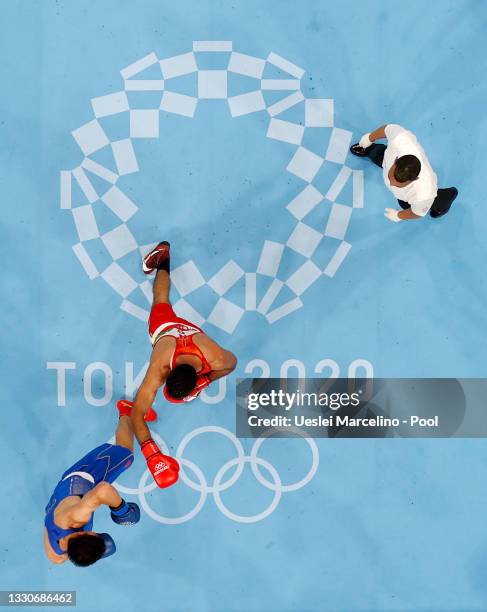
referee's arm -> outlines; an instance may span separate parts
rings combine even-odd
[[[375,142],[377,140],[387,138],[385,131],[387,124],[378,128],[374,131],[370,133],[369,138],[371,142]]]
[[[402,211],[398,213],[399,218],[403,220],[407,220],[418,219],[423,218],[419,215],[416,215],[410,208],[408,209],[402,210]]]

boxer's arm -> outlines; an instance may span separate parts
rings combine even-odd
[[[163,372],[158,364],[151,362],[143,381],[138,390],[134,400],[131,414],[131,418],[135,436],[140,444],[151,438],[150,431],[144,419],[146,412],[150,409],[154,402],[158,390],[164,383],[167,377],[165,371]]]
[[[44,548],[47,556],[50,561],[55,564],[61,564],[65,562],[68,558],[67,554],[60,555],[54,552],[49,541],[47,530],[48,529],[44,529]]]
[[[93,513],[102,505],[106,505],[114,507],[121,505],[122,499],[114,487],[109,483],[104,481],[97,484],[94,488],[84,495],[80,502],[65,512],[69,515],[69,522],[86,524],[90,519]]]
[[[235,355],[229,351],[221,348],[222,354],[221,358],[212,363],[213,369],[208,376],[209,376],[211,382],[228,375],[234,370],[237,364],[237,359]]]

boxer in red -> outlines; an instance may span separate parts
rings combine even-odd
[[[167,481],[165,470],[175,470],[175,460],[168,461],[151,438],[149,429],[143,418],[152,405],[158,389],[164,385],[163,393],[167,400],[174,403],[188,402],[196,399],[202,390],[214,381],[231,373],[235,368],[237,361],[234,355],[221,347],[204,333],[199,327],[179,317],[174,313],[169,299],[170,287],[170,243],[162,242],[143,258],[143,270],[146,275],[156,271],[156,276],[153,287],[153,304],[149,320],[149,335],[153,348],[147,372],[135,398],[131,416],[135,433],[154,479],[159,486]]]

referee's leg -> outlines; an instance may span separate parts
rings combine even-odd
[[[366,156],[376,165],[382,168],[385,151],[387,147],[383,144],[373,144],[366,149]]]
[[[437,196],[435,199],[431,208],[430,215],[431,217],[436,218],[440,217],[444,215],[449,211],[452,204],[458,194],[458,190],[454,187],[449,188],[442,188],[438,189]]]
[[[377,144],[375,143],[366,148],[363,148],[357,143],[350,147],[350,152],[354,155],[360,157],[368,157],[376,166],[382,167],[384,155],[386,149],[386,145],[382,144]]]

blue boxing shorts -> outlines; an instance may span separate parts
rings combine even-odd
[[[132,465],[134,458],[133,453],[128,448],[121,446],[106,443],[97,447],[91,451],[65,471],[60,480],[62,480],[73,472],[85,472],[92,475],[95,485],[103,481],[112,483],[127,469]]]

